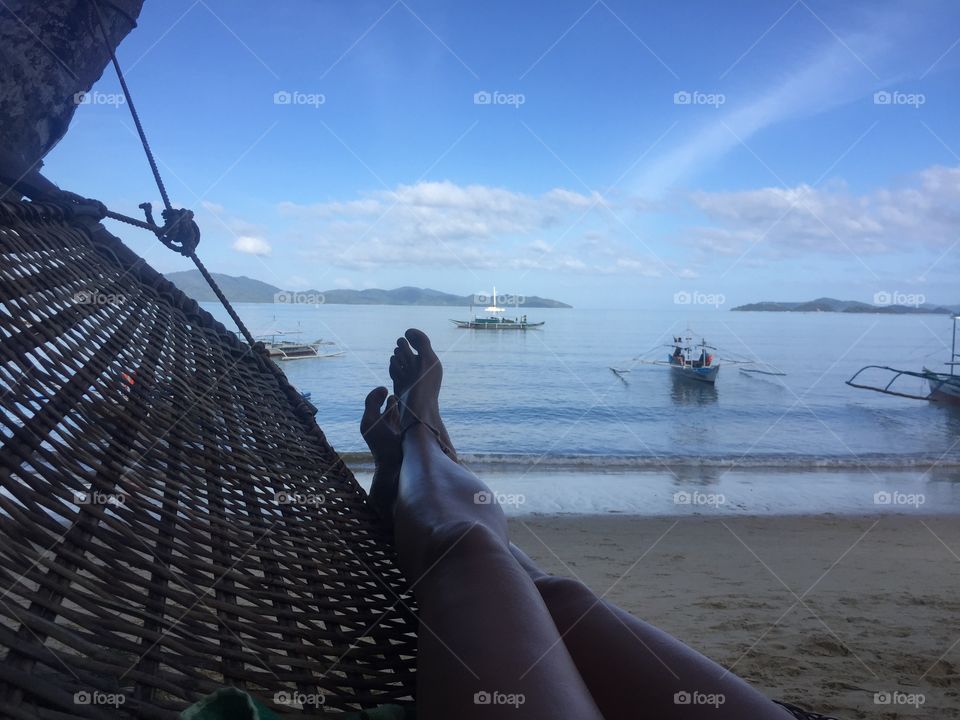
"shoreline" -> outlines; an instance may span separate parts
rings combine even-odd
[[[869,454],[836,456],[824,455],[764,455],[760,454],[719,456],[637,455],[556,455],[513,453],[466,453],[458,453],[462,463],[468,466],[495,472],[525,472],[539,469],[562,470],[588,470],[598,472],[624,470],[671,470],[687,471],[691,469],[716,470],[742,470],[803,471],[816,472],[822,470],[911,470],[930,471],[939,469],[960,471],[960,454],[948,457],[941,454],[918,455],[902,454]],[[371,454],[364,450],[339,453],[349,467],[372,471],[373,463]]]
[[[960,516],[960,470],[940,467],[931,472],[908,468],[867,470],[738,468],[732,469],[676,468],[670,471],[593,468],[561,469],[540,467],[514,470],[464,464],[486,483],[508,517],[627,516],[639,518],[702,517],[746,517],[835,516],[870,517],[881,515],[928,516]],[[365,488],[369,487],[371,471],[356,470],[357,478]]]

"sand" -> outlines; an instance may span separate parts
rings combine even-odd
[[[774,697],[842,718],[960,718],[960,523],[954,515],[823,516],[643,517],[617,515],[567,516],[519,516],[510,518],[512,539],[550,572],[576,576],[615,603],[676,636]],[[923,695],[923,705],[875,703],[875,693],[897,693]]]

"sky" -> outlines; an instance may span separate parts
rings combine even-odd
[[[117,51],[174,205],[195,210],[202,233],[199,255],[213,271],[253,277],[289,290],[415,286],[462,294],[491,290],[556,298],[584,308],[653,308],[700,303],[721,309],[758,300],[800,300],[826,296],[866,301],[960,303],[960,95],[960,4],[946,0],[835,2],[808,0],[657,3],[599,0],[464,3],[435,0],[292,0],[270,3],[236,0],[146,0],[138,26]],[[44,172],[62,187],[104,201],[111,209],[138,215],[141,201],[161,205],[115,76],[109,68],[79,108],[67,137],[49,154]],[[130,246],[163,273],[192,266],[143,232],[115,225]]]

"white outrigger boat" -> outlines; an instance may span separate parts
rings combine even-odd
[[[524,330],[542,327],[546,321],[530,322],[525,314],[512,318],[508,318],[503,315],[507,309],[497,305],[497,293],[495,287],[493,291],[492,304],[483,309],[487,316],[478,316],[471,311],[472,316],[470,320],[451,320],[458,328],[465,329],[488,330]],[[518,309],[518,300],[514,306]]]
[[[276,331],[272,333],[259,336],[255,339],[263,343],[272,359],[284,361],[307,359],[320,359],[338,357],[345,353],[341,350],[337,349],[330,351],[325,351],[320,348],[332,347],[334,343],[320,339],[310,342],[302,342],[289,337],[302,334],[302,331]]]
[[[957,321],[960,320],[960,315],[954,315],[950,359],[945,363],[949,368],[949,372],[938,372],[923,366],[921,371],[903,370],[887,366],[869,365],[862,368],[849,379],[846,384],[859,389],[864,389],[905,398],[924,400],[952,405],[960,405],[960,374],[957,374],[957,368],[960,364],[960,354],[957,347]],[[904,377],[917,378],[924,382],[930,391],[925,395],[895,389],[896,382]],[[870,384],[857,380],[861,374],[871,370],[891,376],[886,385]]]

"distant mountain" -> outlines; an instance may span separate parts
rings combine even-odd
[[[774,312],[814,312],[897,314],[951,314],[960,310],[960,306],[940,306],[924,303],[916,306],[892,304],[886,305],[877,305],[855,301],[847,301],[830,298],[820,298],[815,300],[800,302],[772,302],[768,301],[748,304],[732,308],[733,311]]]
[[[467,307],[474,303],[474,295],[459,296],[426,288],[404,287],[389,290],[375,289],[357,290],[343,289],[290,291],[244,276],[232,276],[216,273],[211,274],[230,302],[375,305],[432,306]],[[176,285],[185,293],[200,302],[210,302],[218,300],[198,270],[168,273],[164,276]],[[522,308],[571,308],[567,303],[536,296],[525,296],[520,302]]]

